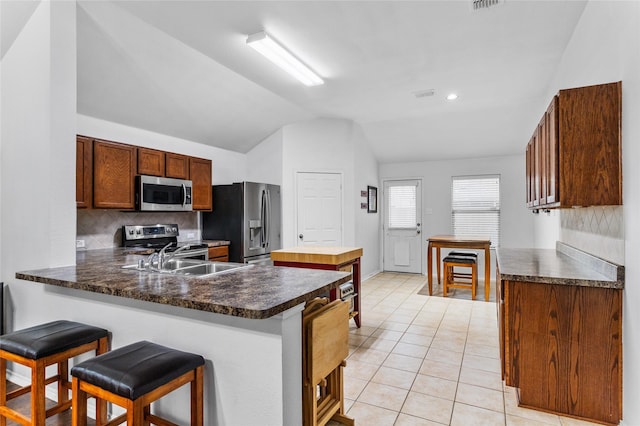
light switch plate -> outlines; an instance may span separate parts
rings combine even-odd
[[[76,240],[76,248],[85,248],[85,240],[81,239],[77,239],[79,240]]]
[[[425,210],[425,214],[428,215],[432,215],[433,213],[433,209],[431,208],[426,208]]]

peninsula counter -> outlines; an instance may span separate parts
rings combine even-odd
[[[301,313],[305,302],[332,289],[349,280],[350,274],[343,272],[251,265],[247,267],[204,278],[126,270],[121,266],[138,263],[139,255],[126,254],[121,248],[78,252],[76,265],[64,267],[18,272],[16,276],[28,289],[30,302],[40,305],[34,324],[56,319],[70,319],[106,328],[113,333],[112,347],[116,348],[140,340],[147,340],[203,355],[206,359],[205,376],[205,425],[300,425],[302,416],[301,375]],[[188,389],[180,389],[157,403],[159,413],[180,424],[188,423]],[[16,367],[9,378],[16,383],[27,382],[26,373]]]

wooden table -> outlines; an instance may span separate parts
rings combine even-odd
[[[464,237],[457,237],[450,235],[435,235],[428,238],[428,270],[427,275],[428,281],[429,295],[432,295],[432,256],[433,248],[436,248],[437,270],[438,285],[441,281],[441,268],[440,264],[441,260],[440,251],[441,248],[476,249],[483,249],[485,261],[485,300],[489,302],[490,292],[490,239],[484,236]]]
[[[354,299],[354,319],[358,329],[361,324],[360,293],[361,276],[360,263],[360,259],[363,253],[362,248],[356,247],[335,247],[313,246],[299,246],[294,248],[277,250],[271,252],[271,258],[274,262],[274,266],[285,266],[303,268],[333,270],[352,270],[352,277],[354,288],[356,295]],[[335,300],[337,297],[337,289],[332,289],[330,295],[330,300]]]

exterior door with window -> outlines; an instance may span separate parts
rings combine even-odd
[[[342,175],[338,173],[297,172],[296,176],[297,196],[297,245],[342,246]]]
[[[384,250],[383,267],[385,271],[416,273],[421,273],[422,266],[421,201],[421,180],[400,180],[396,181],[385,181],[383,186],[384,206]]]

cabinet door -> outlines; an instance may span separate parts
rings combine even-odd
[[[533,206],[536,207],[540,205],[541,195],[541,153],[540,139],[538,130],[537,128],[533,138],[533,165]]]
[[[538,126],[538,142],[540,150],[539,160],[540,162],[540,197],[539,204],[541,207],[547,204],[547,193],[548,171],[548,158],[547,124],[544,115]]]
[[[163,177],[165,174],[165,153],[162,151],[145,148],[138,148],[137,157],[137,173],[141,175],[146,175]]]
[[[525,164],[526,170],[526,203],[527,207],[531,207],[532,205],[531,187],[532,183],[531,156],[531,142],[528,142],[526,149]]]
[[[209,260],[214,261],[228,262],[228,246],[220,246],[216,247],[210,247],[208,250],[208,254]]]
[[[93,169],[92,140],[89,138],[81,136],[77,136],[76,145],[76,202],[77,208],[92,208],[92,198],[93,188],[92,175]]]
[[[95,140],[93,147],[93,165],[94,172],[93,199],[95,208],[132,210],[135,206],[134,180],[136,169],[136,147],[128,145],[105,141]]]
[[[212,162],[209,160],[191,157],[190,160],[190,174],[193,186],[192,194],[193,204],[193,209],[211,211],[212,209]]]
[[[547,203],[554,203],[559,201],[558,192],[558,164],[559,166],[558,157],[558,140],[558,124],[557,96],[555,96],[550,104],[546,113],[547,137],[547,157],[548,162],[547,177]]]
[[[172,153],[166,153],[165,158],[165,176],[170,178],[183,179],[189,179],[189,156]]]
[[[505,295],[506,350],[507,372],[513,375],[507,385],[519,387],[519,401],[521,405],[617,425],[621,416],[622,352],[622,290],[592,287],[509,281]]]
[[[621,82],[570,89],[560,91],[558,102],[558,117],[560,152],[559,194],[562,206],[567,207],[577,206],[622,205],[621,134]]]

